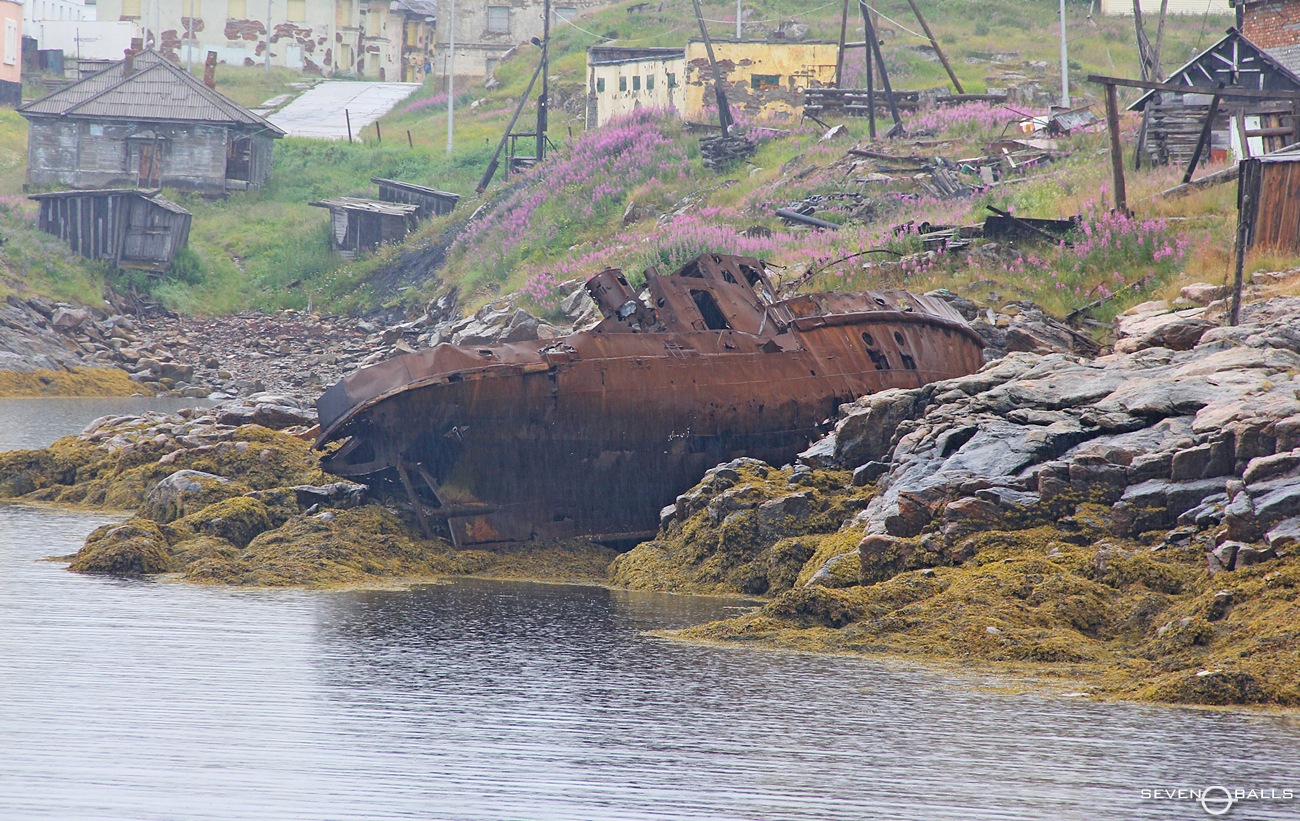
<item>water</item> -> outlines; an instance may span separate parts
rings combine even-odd
[[[1209,818],[1194,801],[1142,799],[1141,790],[1225,786],[1300,790],[1300,719],[1285,715],[1100,704],[1052,695],[996,692],[979,678],[872,661],[677,644],[646,636],[644,631],[714,619],[742,606],[734,601],[615,592],[594,588],[466,581],[399,592],[249,591],[79,576],[41,558],[75,551],[85,532],[113,516],[0,504],[0,819],[87,819],[1178,819]],[[1228,818],[1296,819],[1300,800],[1244,802]],[[48,423],[66,402],[43,400],[24,437],[37,444],[69,430]],[[12,417],[0,416],[12,440]]]

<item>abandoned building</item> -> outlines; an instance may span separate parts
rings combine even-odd
[[[157,41],[151,44],[157,51],[182,62],[201,60],[209,51],[216,51],[220,62],[236,65],[274,65],[326,76],[343,75],[390,81],[421,82],[433,54],[436,0],[289,0],[267,3],[251,0],[190,0],[163,4],[158,12],[149,0],[98,0],[99,21],[127,21],[139,26],[136,37],[153,38],[155,13],[160,15]]]
[[[480,79],[491,75],[499,61],[509,52],[536,37],[542,37],[544,26],[544,0],[457,0],[455,7],[454,36],[455,46],[455,75],[467,79]],[[585,12],[611,5],[613,0],[551,0],[551,29],[556,30]],[[449,6],[443,5],[448,12],[439,17],[434,65],[435,75],[445,76],[448,70],[448,47],[453,25],[450,20]]]
[[[4,38],[0,45],[0,105],[17,107],[22,101],[22,42],[23,4],[14,0],[0,0],[0,19],[3,19]]]
[[[588,94],[586,112],[586,128],[595,129],[617,117],[627,115],[640,108],[654,108],[685,112],[685,93],[682,84],[685,66],[685,50],[681,48],[633,48],[614,46],[592,46],[587,51]]]
[[[401,241],[416,226],[421,206],[417,204],[388,202],[352,197],[339,197],[334,199],[310,202],[312,206],[326,208],[330,211],[330,245],[343,259],[354,260],[367,253],[375,251],[383,244]]]
[[[1140,8],[1144,17],[1148,16],[1153,20],[1158,17],[1163,3],[1168,15],[1229,15],[1233,12],[1230,7],[1230,0],[1141,0]],[[1134,16],[1134,0],[1101,0],[1099,5],[1101,14],[1109,16]]]
[[[1189,87],[1189,93],[1147,92],[1128,107],[1135,111],[1148,111],[1148,131],[1143,150],[1151,163],[1187,164],[1198,142],[1203,123],[1210,112],[1214,90],[1220,85],[1260,91],[1300,92],[1300,33],[1278,27],[1282,35],[1263,33],[1263,44],[1232,27],[1221,40],[1168,74],[1167,83]],[[1224,100],[1216,107],[1210,140],[1210,157],[1218,160],[1230,154],[1242,158],[1270,153],[1297,142],[1297,105],[1291,100]],[[1296,23],[1300,28],[1300,0],[1288,0],[1297,12]],[[1254,15],[1246,8],[1247,23]]]
[[[213,195],[262,186],[270,172],[273,142],[285,132],[212,89],[212,65],[202,82],[153,50],[133,55],[73,84],[20,107],[17,111],[29,121],[27,184],[31,186],[63,186],[80,188],[167,187]]]
[[[191,221],[191,213],[157,192],[134,189],[102,189],[56,192],[30,195],[39,205],[38,229],[66,241],[74,252],[91,259],[108,261],[117,267],[164,271],[171,266],[176,252],[187,244]]]
[[[595,46],[588,49],[587,127],[591,129],[638,108],[650,107],[676,110],[684,119],[694,121],[714,119],[709,110],[716,105],[712,89],[712,75],[704,42],[692,40],[682,49]],[[801,107],[805,90],[834,84],[838,44],[815,42],[717,41],[713,45],[725,92],[734,112],[750,118],[777,121],[794,119]]]
[[[1270,155],[1244,159],[1240,165],[1240,180],[1238,192],[1239,219],[1250,228],[1245,237],[1249,247],[1258,247],[1270,252],[1293,254],[1300,250],[1300,150],[1288,149]]]
[[[418,206],[418,219],[425,219],[432,216],[450,213],[454,209],[460,198],[458,194],[442,191],[419,185],[395,180],[375,177],[371,181],[378,185],[378,199],[384,202],[410,204]]]

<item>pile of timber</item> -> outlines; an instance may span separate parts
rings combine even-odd
[[[804,113],[819,117],[835,113],[852,117],[868,117],[871,111],[869,91],[863,89],[809,88],[804,91]],[[920,106],[921,91],[894,91],[895,104],[902,111],[914,111]],[[883,90],[878,89],[873,93],[877,114],[887,113],[887,100]]]
[[[701,138],[700,145],[704,165],[711,170],[719,172],[724,170],[736,162],[753,156],[756,151],[756,146],[754,142],[746,138],[733,135],[727,136],[714,135]]]

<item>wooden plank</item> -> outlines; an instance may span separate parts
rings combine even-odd
[[[1127,209],[1122,149],[1120,141],[1116,84],[1106,84],[1105,89],[1105,100],[1107,121],[1110,143],[1110,149],[1116,210],[1127,215]]]
[[[1086,79],[1090,82],[1116,87],[1136,88],[1148,91],[1163,91],[1184,94],[1190,93],[1211,94],[1216,91],[1212,87],[1206,86],[1183,85],[1165,82],[1146,81],[1097,75],[1089,75]],[[1227,86],[1218,92],[1221,97],[1237,99],[1284,100],[1300,100],[1300,91],[1270,90],[1259,90],[1243,88],[1238,86]]]

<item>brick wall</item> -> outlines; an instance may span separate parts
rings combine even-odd
[[[1253,43],[1261,47],[1266,48],[1300,44],[1300,0],[1264,0],[1260,2],[1249,2],[1242,4],[1242,34]]]

